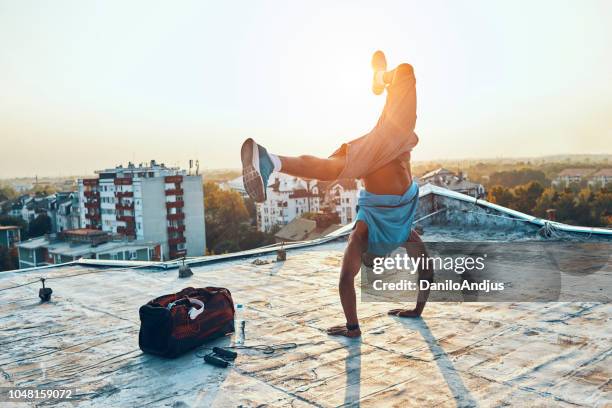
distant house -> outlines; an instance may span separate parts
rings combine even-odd
[[[577,168],[569,168],[561,171],[551,183],[555,186],[567,186],[574,183],[579,183],[593,172],[593,169]]]
[[[316,239],[326,235],[343,226],[337,224],[331,224],[325,225],[325,223],[317,222],[318,221],[304,218],[296,218],[278,231],[275,235],[276,242],[292,242]]]
[[[81,258],[107,260],[124,260],[157,261],[162,260],[162,243],[116,240],[108,233],[100,230],[83,228],[74,230],[65,231],[59,234],[43,236],[24,241],[17,245],[19,257],[19,267],[24,268],[69,262],[77,260]]]
[[[355,218],[357,198],[362,184],[353,180],[339,180],[332,183],[312,180],[306,180],[295,177],[279,174],[270,180],[267,190],[267,200],[257,204],[257,226],[260,231],[269,231],[275,226],[283,226],[288,224],[305,213],[311,213],[326,212],[337,213],[341,224],[351,223]]]
[[[336,212],[340,218],[340,223],[344,225],[353,221],[356,216],[356,210],[358,198],[358,191],[360,190],[361,186],[359,181],[351,179],[345,179],[332,182],[327,188],[325,199],[326,199],[326,204],[331,207],[332,211]]]
[[[592,186],[606,187],[608,184],[612,184],[612,168],[606,168],[600,170],[596,172],[591,176],[591,180],[589,181],[589,185]]]
[[[50,209],[50,204],[54,199],[54,195],[51,195],[47,197],[29,197],[23,201],[23,204],[21,212],[21,218],[28,223],[33,221],[37,217],[42,214],[47,215]]]
[[[464,179],[456,179],[447,184],[446,187],[451,190],[457,192],[471,196],[476,198],[485,197],[486,193],[484,186],[481,184],[472,182],[468,180]]]
[[[457,176],[455,173],[447,169],[443,168],[438,168],[427,173],[420,177],[419,181],[423,184],[430,183],[436,185],[449,183],[453,179]]]
[[[15,247],[20,241],[20,228],[17,226],[0,226],[0,245],[10,249]]]
[[[304,180],[299,178],[282,175],[275,175],[268,186],[267,191],[267,197],[265,201],[256,205],[257,209],[257,226],[259,231],[270,231],[274,226],[278,225],[283,226],[307,212],[320,212],[323,196],[318,182]]]
[[[10,205],[8,212],[8,216],[9,215],[12,217],[21,218],[23,206],[22,202],[16,201]]]
[[[80,217],[79,210],[78,193],[74,192],[69,193],[58,193],[55,200],[52,205],[52,211],[51,216],[52,220],[53,232],[62,232],[67,230],[78,229],[80,226]]]
[[[246,190],[243,183],[243,178],[244,177],[240,176],[233,179],[229,180],[225,182],[219,183],[219,187],[223,190],[232,190],[237,192],[244,198],[248,197]]]
[[[445,188],[477,198],[485,197],[486,191],[483,185],[469,181],[466,175],[462,172],[456,173],[444,168],[439,168],[425,174],[417,180],[420,185],[430,184]]]

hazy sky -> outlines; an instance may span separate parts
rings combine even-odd
[[[612,1],[369,1],[365,2],[315,1],[50,1],[0,0],[0,177],[84,174],[130,160],[138,162],[152,159],[185,167],[189,158],[199,159],[203,168],[239,167],[239,148],[244,137],[253,137],[275,153],[328,155],[342,142],[361,135],[373,127],[385,99],[370,92],[370,55],[376,48],[386,51],[390,65],[408,61],[416,68],[418,99],[417,132],[421,139],[412,156],[417,160],[472,157],[531,156],[564,153],[612,153]]]

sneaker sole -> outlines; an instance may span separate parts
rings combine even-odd
[[[380,86],[376,84],[375,77],[377,71],[387,71],[387,66],[386,57],[382,51],[376,51],[372,57],[371,65],[374,72],[374,74],[372,86],[372,90],[375,95],[381,95],[384,91],[386,87],[385,85]],[[382,54],[382,57],[379,57],[380,59],[375,58],[375,56],[379,55]]]
[[[243,144],[241,150],[241,155],[243,178],[243,183],[247,193],[254,201],[259,202],[265,201],[265,192],[261,175],[258,170],[259,166],[259,156],[257,146],[253,139],[248,138]]]

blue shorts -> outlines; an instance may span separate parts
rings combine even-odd
[[[419,191],[417,183],[413,182],[403,195],[377,195],[364,190],[360,191],[358,201],[356,221],[364,221],[368,228],[368,253],[380,256],[387,255],[407,241],[410,235],[416,211],[418,207]]]

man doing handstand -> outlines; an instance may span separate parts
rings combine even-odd
[[[426,256],[425,248],[417,233],[411,230],[418,203],[418,185],[412,181],[410,166],[410,152],[419,140],[414,131],[416,120],[416,95],[414,71],[410,64],[401,64],[388,72],[385,55],[380,51],[376,51],[371,59],[374,72],[372,90],[377,96],[387,90],[386,102],[382,113],[375,127],[366,135],[344,144],[326,159],[309,156],[290,157],[272,154],[249,138],[242,144],[241,153],[244,186],[249,196],[259,203],[266,200],[266,188],[271,173],[275,171],[302,178],[320,180],[363,179],[365,190],[360,191],[356,221],[343,257],[339,286],[340,297],[347,324],[328,329],[328,334],[358,337],[361,333],[358,323],[354,279],[360,269],[363,255],[367,253],[377,256],[382,256],[403,245],[411,257]],[[389,314],[405,317],[419,317],[428,298],[428,290],[419,293],[416,307],[412,309],[393,309]],[[433,274],[431,270],[419,270],[419,279],[433,280]]]

